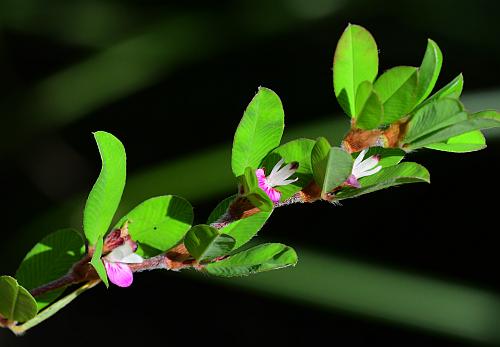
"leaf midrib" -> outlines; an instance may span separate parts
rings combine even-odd
[[[17,305],[17,301],[19,294],[19,285],[16,285],[15,289],[15,293],[13,303],[10,314],[11,319],[15,320],[14,319],[14,312]]]

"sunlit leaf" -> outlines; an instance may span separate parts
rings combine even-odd
[[[16,273],[16,278],[21,285],[30,290],[57,279],[68,273],[74,263],[80,260],[84,254],[84,241],[79,233],[72,229],[63,229],[48,235],[35,245],[27,254],[20,265]],[[60,296],[65,288],[63,288],[50,292],[36,298],[39,311],[52,302]]]
[[[153,256],[160,252],[169,250],[181,242],[185,234],[190,228],[193,221],[193,208],[189,202],[181,197],[170,195],[165,195],[148,199],[140,204],[127,214],[116,224],[115,229],[122,227],[125,222],[128,221],[128,231],[133,240],[139,243],[140,247],[138,253],[148,257]]]
[[[283,107],[279,98],[272,90],[266,88],[260,87],[258,92],[247,107],[235,133],[232,151],[232,170],[236,178],[242,175],[247,167],[258,168],[264,157],[272,150],[280,144],[284,128],[284,114]]]
[[[103,249],[103,236],[99,237],[95,245],[95,247],[93,255],[90,263],[93,266],[97,273],[99,277],[108,288],[109,284],[107,275],[106,270],[104,266],[104,264],[101,258]]]
[[[297,262],[297,254],[291,247],[276,243],[269,243],[260,245],[234,255],[224,260],[208,264],[205,269],[209,274],[223,277],[244,276],[266,271],[273,270],[295,265]]]
[[[364,28],[358,25],[349,24],[339,40],[335,51],[333,69],[333,79],[335,94],[339,103],[347,114],[352,117],[357,114],[356,105],[356,92],[360,84],[365,81],[373,82],[377,75],[378,71],[378,52],[376,43],[371,34]]]
[[[436,83],[441,69],[443,58],[442,53],[440,49],[436,43],[432,40],[428,38],[428,42],[425,54],[423,60],[419,69],[418,80],[418,84],[416,94],[416,104],[419,104],[429,96]]]
[[[428,104],[440,99],[447,98],[451,98],[458,99],[462,92],[463,86],[463,82],[464,84],[462,73],[453,80],[430,97],[415,108],[414,112],[419,109]]]
[[[492,110],[490,111],[482,111],[469,115],[466,120],[453,124],[450,126],[443,128],[428,135],[420,138],[404,147],[410,150],[445,141],[452,137],[470,132],[476,130],[500,127],[500,113],[496,111]]]
[[[464,153],[476,151],[486,148],[486,141],[483,134],[480,130],[475,130],[470,132],[455,136],[448,139],[447,141],[443,142],[426,145],[425,147],[430,149],[448,152],[459,153]]]
[[[107,232],[120,201],[125,184],[126,176],[126,157],[125,150],[121,142],[115,136],[103,131],[97,131],[94,135],[101,156],[102,166],[100,174],[89,195],[85,206],[83,220],[84,231],[90,245],[94,245],[98,237],[103,235]]]
[[[241,219],[235,221],[220,229],[220,232],[227,234],[233,237],[236,241],[234,248],[235,250],[245,244],[252,239],[263,226],[270,216],[272,212],[260,212],[251,216]]]

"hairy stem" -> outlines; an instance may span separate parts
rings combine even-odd
[[[192,267],[198,268],[198,264],[191,256],[183,244],[179,244],[178,246],[162,254],[146,259],[142,263],[132,264],[127,264],[133,272],[140,272],[160,269],[176,271]],[[94,269],[90,264],[90,255],[85,255],[79,262],[74,265],[69,273],[53,281],[31,290],[31,294],[36,297],[55,290],[67,287],[74,284],[85,282],[98,280],[98,276]],[[252,215],[260,211],[243,198],[236,198],[231,204],[226,212],[215,222],[211,224],[214,228],[221,229],[231,223]],[[309,202],[304,196],[308,190],[304,188],[304,192],[299,192],[288,199],[282,202],[275,203],[275,208],[286,206],[291,204]]]
[[[72,284],[78,283],[77,278],[73,272],[67,274],[60,278],[36,288],[32,289],[30,292],[32,296],[37,297],[49,292],[62,288],[66,287]]]

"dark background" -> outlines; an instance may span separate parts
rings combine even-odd
[[[13,274],[24,255],[36,241],[53,230],[71,225],[81,227],[81,207],[101,167],[91,132],[96,130],[110,131],[125,143],[131,188],[125,189],[123,211],[150,196],[175,193],[190,199],[195,207],[196,222],[202,223],[219,200],[231,194],[229,144],[245,107],[261,85],[273,89],[282,98],[287,124],[294,132],[309,137],[314,131],[303,131],[311,123],[321,134],[336,140],[340,132],[322,133],[349,120],[342,115],[332,90],[331,64],[335,45],[348,22],[364,25],[374,36],[380,50],[380,72],[396,65],[420,65],[428,36],[441,46],[445,61],[438,81],[438,88],[462,72],[465,78],[464,102],[471,109],[500,108],[500,30],[497,23],[500,7],[497,1],[333,1],[333,0],[189,2],[143,1],[0,1],[0,114],[2,119],[2,137],[0,139],[2,211],[2,227],[0,233],[1,274]],[[496,226],[500,143],[497,131],[488,133],[488,149],[460,155],[421,150],[408,157],[430,169],[432,183],[402,186],[344,202],[340,208],[321,203],[278,209],[261,233],[263,238],[286,243],[307,253],[332,256],[330,263],[313,268],[306,255],[296,268],[258,276],[260,280],[214,281],[201,275],[156,272],[138,275],[131,289],[103,288],[85,294],[57,315],[18,339],[7,331],[0,331],[0,346],[31,346],[43,344],[87,345],[95,341],[104,343],[160,343],[166,345],[209,343],[218,345],[314,344],[421,346],[475,345],[484,342],[500,345],[499,257]],[[421,306],[430,308],[415,312],[395,304],[396,317],[385,314],[384,307],[387,293],[397,293],[399,284],[409,299],[428,303]],[[433,281],[467,293],[475,293],[487,301],[476,301],[476,295],[452,298],[435,285],[423,297],[409,277],[422,284]],[[315,299],[312,293],[322,292],[323,284],[335,278],[352,298],[352,303],[333,289],[330,300]],[[340,276],[335,266],[345,260],[361,267]],[[220,154],[217,160],[199,165],[197,156]],[[374,276],[358,276],[358,269],[375,269]],[[399,280],[391,283],[382,274],[389,270]],[[458,319],[453,329],[443,328],[440,323]],[[351,288],[342,279],[355,278]],[[442,305],[441,297],[451,300],[451,305]],[[335,285],[324,285],[326,296]],[[293,295],[300,286],[302,298]]]

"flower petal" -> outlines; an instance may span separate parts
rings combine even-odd
[[[275,203],[279,202],[281,197],[281,193],[275,189],[271,187],[264,189],[264,190],[271,200]]]
[[[361,188],[361,186],[359,182],[356,177],[352,173],[348,178],[345,183],[350,186],[357,188]]]
[[[366,154],[367,153],[367,149],[365,149],[361,151],[355,160],[353,166],[354,169],[353,170],[363,161],[364,157]]]
[[[141,256],[135,253],[133,253],[121,259],[121,263],[131,264],[134,263],[142,263],[144,260]]]
[[[352,173],[353,173],[357,178],[362,177],[367,175],[363,175],[364,172],[372,169],[378,164],[380,160],[379,156],[374,155],[366,159],[359,164],[354,168]]]
[[[378,166],[374,168],[373,169],[362,172],[359,176],[355,176],[359,179],[359,178],[369,176],[374,174],[378,172],[382,169],[382,166]]]
[[[283,164],[284,162],[284,158],[282,158],[273,168],[270,174],[269,173],[269,177],[270,177],[277,173]]]
[[[286,165],[278,171],[273,173],[273,172],[267,177],[267,181],[270,186],[273,187],[278,186],[282,186],[288,184],[287,182],[286,184],[287,179],[293,175],[297,170],[298,166],[295,163],[291,163]]]
[[[290,179],[282,181],[281,187],[282,186],[287,185],[295,182],[298,181],[298,178],[294,178],[296,179]]]
[[[116,263],[104,260],[106,270],[109,280],[116,285],[120,287],[128,287],[132,284],[133,280],[133,274],[131,270],[128,265],[120,263]]]
[[[260,168],[256,170],[256,175],[260,183],[261,180],[265,180],[266,177],[265,174],[264,170]]]
[[[124,258],[133,253],[134,251],[133,247],[132,246],[129,242],[126,242],[120,246],[117,247],[111,251],[108,255],[104,257],[104,259],[110,262],[121,262],[123,258]]]

